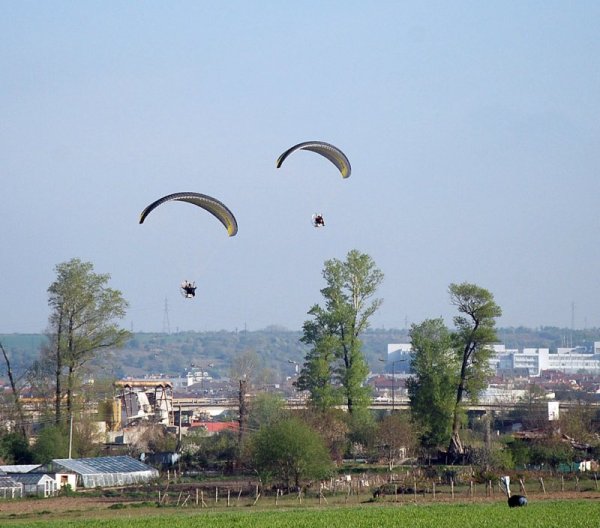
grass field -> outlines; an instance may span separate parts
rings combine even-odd
[[[0,518],[0,526],[59,528],[192,528],[196,527],[225,528],[256,528],[260,527],[287,528],[393,528],[406,526],[412,528],[428,527],[459,528],[479,527],[534,528],[593,528],[600,526],[600,500],[549,500],[532,503],[528,507],[511,509],[504,502],[448,504],[408,504],[378,503],[350,506],[269,509],[235,508],[226,510],[166,508],[136,508],[129,506],[117,509],[105,509],[102,513],[88,516],[85,511],[75,512],[65,512],[58,518],[48,512],[39,512],[28,518]]]

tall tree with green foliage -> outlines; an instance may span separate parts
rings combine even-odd
[[[501,308],[495,303],[493,295],[487,290],[476,285],[464,282],[460,284],[451,284],[449,288],[451,303],[458,308],[459,315],[454,317],[455,330],[453,334],[454,347],[460,366],[453,416],[452,431],[448,452],[452,456],[458,456],[464,454],[464,448],[460,437],[460,433],[463,399],[468,395],[472,400],[476,400],[479,394],[487,385],[491,372],[489,361],[492,351],[492,344],[498,341],[495,327],[496,319],[502,315]]]
[[[451,436],[454,402],[459,375],[459,363],[454,349],[450,332],[445,325],[442,318],[426,320],[419,324],[413,324],[410,331],[410,336],[413,353],[411,364],[411,376],[406,382],[413,420],[418,424],[422,444],[426,447],[431,448],[447,444]]]
[[[370,390],[364,385],[369,369],[362,350],[362,344],[358,336],[368,328],[370,318],[382,303],[382,299],[372,299],[383,279],[383,274],[377,267],[371,257],[356,250],[351,250],[344,261],[333,259],[326,261],[322,274],[327,286],[320,291],[325,300],[324,307],[316,304],[307,313],[313,317],[304,323],[301,341],[311,347],[306,357],[296,385],[298,389],[309,391],[311,403],[317,408],[325,409],[337,401],[343,401],[350,413],[366,407],[370,401]]]
[[[56,279],[48,289],[50,310],[48,359],[52,362],[55,381],[55,420],[57,424],[61,423],[61,403],[66,393],[67,413],[72,414],[73,392],[82,367],[101,351],[121,347],[130,336],[129,332],[118,327],[117,321],[125,316],[127,304],[120,291],[108,287],[109,274],[98,274],[93,271],[93,265],[75,258],[56,266]],[[63,389],[63,379],[66,383],[66,389]]]

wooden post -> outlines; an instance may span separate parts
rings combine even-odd
[[[432,484],[432,499],[435,500],[436,493],[436,489],[435,480]]]
[[[395,483],[394,488],[395,502],[399,501],[398,500],[398,485],[396,484]]]
[[[597,492],[598,490],[598,484],[597,475],[598,474],[594,473],[595,489]]]
[[[278,506],[279,492],[281,491],[277,488],[276,492],[276,496],[275,505]]]
[[[161,492],[159,488],[158,493],[158,504],[162,503],[161,502]]]
[[[227,507],[230,507],[230,489],[228,489],[227,492]]]
[[[237,499],[237,502],[238,504],[241,497],[242,492],[242,488],[240,486],[240,488]]]
[[[197,507],[199,504],[199,491],[197,487],[196,489],[196,494],[195,503]]]
[[[452,477],[450,484],[451,484],[451,497],[454,501],[454,481]]]
[[[579,486],[579,479],[577,473],[575,476],[575,489],[576,491],[580,491]]]
[[[324,500],[327,505],[328,503],[327,498],[325,497],[323,493],[322,488],[320,490],[320,498],[319,500],[323,499]]]
[[[182,508],[183,507],[187,504],[188,499],[189,500],[191,496],[192,495],[188,493],[188,494],[182,504]]]
[[[215,487],[215,504],[219,503],[218,502],[218,487]]]
[[[470,486],[469,493],[471,498],[473,498],[474,494],[474,489],[473,482],[474,481],[470,480]]]
[[[416,503],[417,501],[417,485],[416,476],[417,475],[413,476],[413,481],[414,499]]]
[[[546,494],[545,486],[544,484],[543,477],[540,476],[539,479],[541,486],[542,491],[545,496]]]
[[[561,492],[564,492],[564,475],[561,474]]]
[[[520,478],[519,481],[521,491],[524,496],[527,496],[527,494],[525,489],[524,482],[522,478]]]

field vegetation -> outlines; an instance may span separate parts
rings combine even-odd
[[[448,504],[413,504],[386,502],[352,505],[300,506],[293,500],[286,503],[281,501],[279,507],[251,507],[216,509],[175,508],[122,505],[82,511],[69,511],[57,514],[46,509],[36,514],[8,517],[1,515],[1,526],[59,528],[155,528],[167,526],[171,528],[192,528],[196,527],[227,528],[233,527],[246,528],[262,527],[279,528],[343,528],[351,527],[361,528],[409,526],[414,528],[460,526],[464,528],[477,527],[543,528],[598,527],[598,502],[591,500],[550,500],[535,502],[526,508],[509,509],[504,501]]]

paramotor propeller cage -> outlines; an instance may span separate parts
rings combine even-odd
[[[195,282],[192,281],[192,282],[185,280],[181,283],[180,288],[180,292],[183,297],[186,298],[190,299],[195,297],[195,293],[197,286],[196,288]]]
[[[316,213],[312,215],[311,224],[312,222],[313,227],[318,228],[325,227],[325,223],[323,215],[319,213]]]

